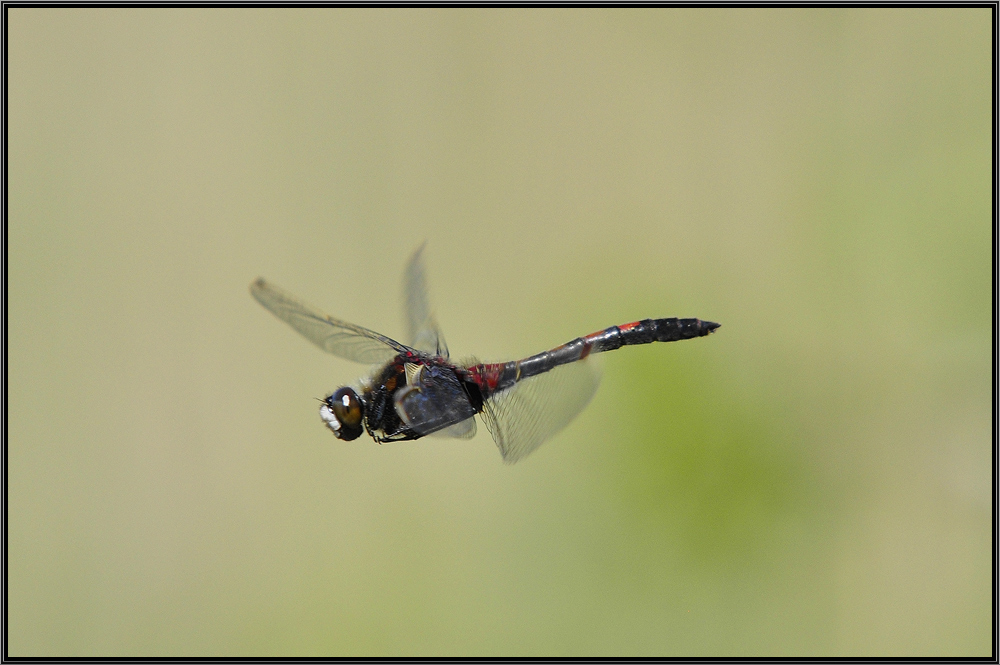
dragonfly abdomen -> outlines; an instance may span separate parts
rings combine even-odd
[[[660,319],[649,319],[611,327],[571,341],[553,349],[516,361],[494,364],[479,365],[469,370],[477,382],[490,393],[506,389],[523,379],[547,372],[559,366],[585,359],[591,354],[615,350],[623,346],[683,340],[708,335],[720,326],[716,323],[697,319],[664,318]]]
[[[620,331],[623,345],[644,344],[656,341],[661,342],[679,341],[707,335],[719,328],[720,324],[695,318],[680,319],[676,318],[664,318],[662,319],[648,319],[614,327]],[[594,335],[600,335],[608,331],[603,331]]]

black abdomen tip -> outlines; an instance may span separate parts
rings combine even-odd
[[[636,341],[625,341],[625,344],[647,343],[651,341],[669,342],[706,336],[721,326],[717,323],[693,318],[680,319],[670,318],[644,321],[644,330],[651,330],[654,337],[650,339],[643,337],[637,337]]]

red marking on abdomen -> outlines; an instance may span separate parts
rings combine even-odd
[[[625,324],[618,326],[618,327],[621,332],[625,332],[641,325],[642,321],[637,321]]]
[[[505,365],[501,363],[499,364],[493,364],[479,365],[469,369],[469,372],[472,378],[479,387],[491,391],[495,390],[499,380],[501,372]]]
[[[588,337],[584,339],[584,345],[579,360],[582,360],[588,357],[592,349],[592,343],[586,340],[592,336],[588,336]]]

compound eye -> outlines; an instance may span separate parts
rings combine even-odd
[[[338,438],[345,440],[352,440],[358,437],[363,431],[362,421],[363,415],[363,406],[356,392],[348,386],[340,389],[326,399],[327,413],[321,408],[321,415]],[[331,411],[335,421],[331,421],[327,414]]]
[[[331,398],[331,407],[335,415],[344,427],[358,427],[361,423],[362,410],[360,401],[354,390],[347,387],[338,390]]]

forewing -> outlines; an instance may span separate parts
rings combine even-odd
[[[505,463],[512,464],[522,459],[563,428],[590,402],[600,382],[600,366],[595,358],[588,359],[560,366],[548,372],[520,381],[510,388],[493,395],[485,401],[482,413],[486,425],[497,445]]]
[[[443,357],[448,357],[448,349],[443,336],[437,325],[430,307],[422,255],[425,246],[421,245],[410,258],[404,277],[404,303],[411,347],[421,350]]]
[[[276,316],[290,325],[307,339],[325,351],[351,361],[374,364],[388,361],[398,354],[406,351],[407,347],[373,331],[324,315],[259,277],[250,287],[251,293],[256,300]]]

